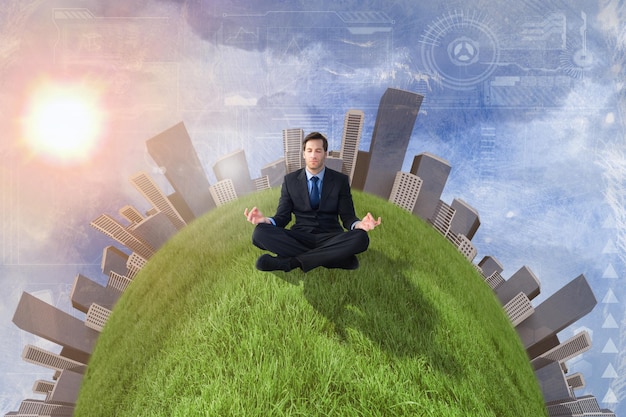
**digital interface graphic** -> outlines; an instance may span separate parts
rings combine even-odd
[[[582,372],[587,386],[576,395],[594,394],[600,405],[622,416],[626,407],[626,323],[624,278],[626,271],[626,145],[624,138],[625,8],[619,1],[499,2],[495,0],[460,2],[369,1],[341,3],[326,1],[294,6],[278,1],[91,1],[9,1],[0,16],[0,127],[0,282],[2,286],[0,309],[0,414],[16,409],[23,398],[33,398],[33,380],[50,378],[46,369],[21,361],[22,349],[29,343],[58,353],[59,346],[18,329],[11,320],[23,291],[81,319],[70,300],[71,286],[78,273],[104,285],[107,278],[101,271],[102,249],[114,243],[89,225],[101,214],[115,215],[127,203],[145,211],[151,208],[129,179],[139,171],[146,171],[168,195],[173,191],[162,170],[149,155],[145,141],[183,121],[211,185],[217,181],[212,167],[225,155],[244,149],[251,178],[259,177],[261,168],[283,156],[282,131],[288,129],[325,132],[331,149],[339,150],[345,114],[350,109],[363,110],[364,122],[360,150],[369,149],[381,96],[390,86],[424,96],[402,167],[408,172],[415,155],[426,152],[445,159],[452,166],[441,200],[463,199],[480,213],[480,226],[472,240],[480,258],[493,255],[502,265],[505,279],[526,265],[539,278],[542,293],[533,301],[538,304],[584,273],[598,302],[593,311],[558,334],[563,341],[586,329],[592,339],[592,348],[568,362],[569,373]],[[42,108],[69,128],[54,135],[38,112]],[[69,133],[78,131],[79,140],[71,143]],[[52,110],[42,107],[50,93]],[[49,147],[50,141],[67,147]]]

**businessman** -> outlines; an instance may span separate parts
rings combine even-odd
[[[306,272],[320,266],[328,268],[357,269],[359,265],[356,255],[366,250],[369,245],[369,237],[367,232],[381,224],[381,218],[375,219],[369,211],[361,220],[356,216],[352,198],[348,176],[326,167],[325,162],[328,152],[328,142],[325,136],[318,132],[312,132],[303,139],[303,155],[306,167],[285,176],[276,213],[273,217],[265,217],[257,207],[244,209],[244,214],[249,222],[256,225],[252,237],[253,245],[277,255],[264,254],[259,257],[256,263],[256,268],[262,271],[289,271],[299,268]],[[285,228],[291,221],[293,213],[296,221],[290,229]]]

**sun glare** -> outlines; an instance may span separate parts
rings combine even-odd
[[[25,142],[32,153],[41,157],[60,163],[74,163],[86,161],[97,148],[103,132],[104,124],[104,112],[100,102],[99,91],[95,88],[83,84],[55,83],[48,81],[34,89],[23,118],[23,133]]]

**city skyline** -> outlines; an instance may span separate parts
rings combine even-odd
[[[561,366],[565,361],[581,354],[592,346],[590,337],[584,332],[561,344],[556,334],[589,313],[598,302],[582,274],[533,309],[529,301],[540,293],[540,283],[530,269],[522,268],[508,280],[502,279],[494,289],[517,331],[533,365],[549,411],[560,410],[555,404],[576,402],[577,398]],[[49,306],[27,293],[23,293],[13,320],[22,329],[63,346],[62,354],[70,359],[78,358],[86,365],[93,346],[77,348],[79,342],[71,333],[79,320]],[[473,263],[477,252],[470,241],[480,226],[479,215],[470,205],[456,198],[449,205],[440,200],[441,189],[437,196],[437,208],[431,217],[422,219],[429,222],[467,258],[488,282],[495,264],[498,275],[502,269],[497,260],[487,257],[477,263]],[[125,227],[104,213],[92,222],[93,227],[131,251],[129,255],[113,251],[116,257],[126,258],[126,272],[110,271],[108,288],[112,286],[112,279],[125,280],[124,286],[110,298],[106,307],[96,302],[86,302],[81,311],[85,313],[85,305],[89,304],[88,320],[93,307],[109,312],[119,295],[131,281],[127,276],[138,270],[131,271],[130,256],[141,255],[140,268],[158,248],[158,245],[151,246],[135,232],[135,223]],[[215,166],[218,182],[209,186],[215,207],[237,199],[233,180],[224,173],[235,175],[242,189],[250,189],[254,183],[247,169],[241,169],[246,160],[244,151],[236,151],[219,159]],[[141,223],[153,218],[167,219],[174,226],[184,226],[181,216],[158,186],[147,174],[141,172],[128,178],[153,207],[148,217],[142,218]],[[414,174],[397,171],[388,200],[412,213],[424,181]],[[284,154],[285,170],[294,163],[295,157],[287,158],[288,152],[295,147],[295,138],[302,141],[303,129],[283,130]],[[526,306],[520,317],[518,311],[509,311],[510,298],[503,290],[508,284],[516,290],[526,288],[521,294]],[[433,172],[421,169],[428,181],[441,182],[440,158],[432,155],[415,155],[413,168],[417,171],[420,159],[438,161]],[[186,152],[168,160],[169,165],[183,166],[186,157],[197,160],[193,147],[187,147]],[[177,135],[161,135],[160,154],[167,153],[167,147],[177,147]],[[354,137],[343,133],[341,149],[352,155],[356,154]],[[47,317],[55,324],[44,326],[28,318],[48,309]],[[72,299],[73,303],[80,305],[74,298],[80,296],[79,281],[91,281],[79,275],[76,279]],[[97,327],[89,326],[79,329],[94,338],[93,329],[100,329],[109,313],[105,313]],[[49,352],[46,359],[38,361],[44,366],[63,359]],[[588,344],[573,351],[571,340],[579,340],[581,335]],[[383,138],[385,146],[393,147],[398,141],[398,135]],[[153,225],[153,229],[166,231],[163,243],[177,231]],[[95,300],[94,294],[101,294],[106,290],[90,283],[94,291],[87,297]],[[379,173],[381,168],[370,164],[364,178],[366,183],[370,167],[374,173]],[[76,391],[76,398],[81,379],[69,377]],[[349,128],[347,121],[357,112],[350,109],[346,114],[345,128]],[[182,122],[174,127],[188,138]],[[102,273],[105,269],[107,247],[103,250]],[[171,184],[174,189],[189,189],[185,184]],[[170,176],[169,181],[186,181],[183,177]],[[178,207],[186,207],[190,204],[183,199]],[[485,274],[479,265],[487,263],[488,268]],[[447,168],[443,173],[445,186],[448,173]],[[614,415],[610,410],[604,409],[605,415]],[[412,204],[403,206],[408,197]],[[545,361],[544,366],[537,366],[538,361]],[[342,161],[338,161],[337,167],[344,167]],[[530,279],[530,289],[524,284]],[[562,379],[562,386],[554,384]],[[458,213],[462,221],[456,221]],[[406,139],[399,138],[401,145]],[[558,362],[558,367],[549,366]],[[56,386],[49,393],[54,394]],[[124,207],[119,210],[122,216]]]

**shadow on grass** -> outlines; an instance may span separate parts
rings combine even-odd
[[[450,331],[441,327],[438,310],[411,279],[411,264],[403,260],[393,260],[381,252],[371,249],[361,256],[361,268],[352,271],[317,269],[306,274],[304,280],[304,295],[310,304],[332,323],[335,334],[349,344],[348,329],[353,329],[359,332],[388,353],[400,357],[421,357],[425,359],[429,368],[454,376],[460,376],[462,369],[449,353],[449,347],[438,345],[436,334]],[[292,279],[297,280],[301,274],[297,274]]]

